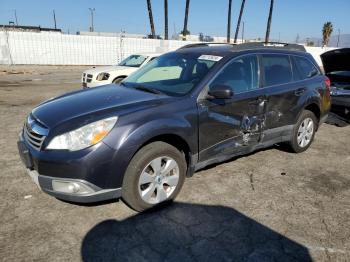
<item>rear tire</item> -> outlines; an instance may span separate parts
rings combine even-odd
[[[301,114],[293,130],[292,137],[292,139],[289,144],[290,144],[291,150],[296,153],[300,153],[306,151],[312,143],[318,126],[318,121],[314,113],[308,110],[304,110]]]
[[[187,166],[184,154],[182,153],[176,148],[169,144],[160,141],[148,144],[139,150],[135,155],[130,162],[124,177],[122,189],[122,200],[133,209],[140,212],[170,201],[176,197],[180,191],[184,182]]]

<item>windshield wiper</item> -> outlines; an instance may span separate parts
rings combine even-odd
[[[135,89],[151,93],[158,94],[165,94],[159,90],[152,88],[144,86],[138,85],[132,87],[135,88]]]

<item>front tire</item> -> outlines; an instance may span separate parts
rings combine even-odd
[[[303,152],[307,150],[311,144],[314,138],[316,130],[317,130],[318,122],[316,117],[314,113],[308,110],[304,110],[301,114],[296,125],[295,126],[293,130],[292,139],[290,142],[291,150],[292,148],[293,152],[298,153]]]
[[[124,177],[122,189],[122,199],[133,209],[140,212],[151,208],[155,206],[172,200],[177,196],[181,189],[184,182],[187,166],[184,154],[171,145],[163,142],[153,142],[140,149],[135,155],[130,162]]]

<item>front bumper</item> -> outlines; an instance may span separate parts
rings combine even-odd
[[[103,80],[105,81],[100,81],[96,82],[98,81],[88,82],[82,82],[82,85],[84,89],[87,88],[92,88],[100,86],[107,85],[113,83],[109,80]]]
[[[105,200],[116,199],[121,197],[121,188],[111,189],[102,189],[86,181],[77,179],[63,179],[52,177],[45,176],[41,175],[35,170],[31,170],[27,168],[26,170],[28,175],[30,176],[33,181],[40,189],[46,193],[59,199],[71,202],[80,203],[91,203],[103,201]],[[85,185],[92,189],[94,191],[88,193],[82,194],[62,192],[54,190],[53,185],[53,181],[61,181],[67,183],[77,183]]]
[[[122,173],[123,169],[116,170],[114,158],[115,156],[115,150],[102,143],[98,145],[79,152],[60,152],[38,151],[34,149],[24,140],[21,134],[18,143],[18,148],[21,159],[26,168],[28,174],[41,190],[57,198],[71,202],[84,203],[88,203],[101,201],[109,199],[118,199],[121,195]],[[69,186],[76,186],[85,190],[76,191],[60,190],[55,189],[53,183],[58,183]]]

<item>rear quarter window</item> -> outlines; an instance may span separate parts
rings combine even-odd
[[[309,59],[303,57],[297,56],[293,56],[293,58],[296,70],[300,79],[301,80],[308,79],[320,74],[319,70],[316,67]]]
[[[289,55],[269,54],[265,54],[267,55],[262,55],[262,64],[264,71],[265,86],[270,86],[283,84],[291,82],[293,80],[293,76],[291,66]]]

